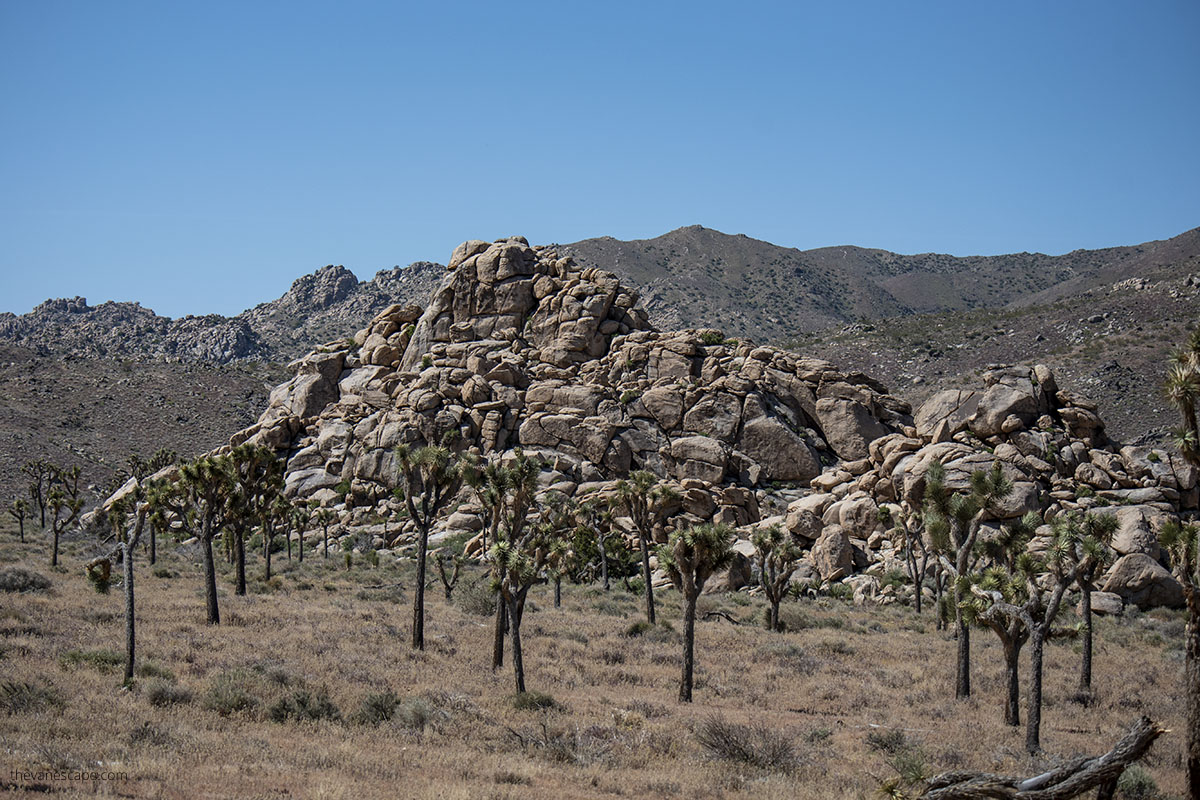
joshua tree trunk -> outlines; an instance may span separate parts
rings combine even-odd
[[[323,525],[323,557],[327,559],[329,554],[328,524],[327,523]]]
[[[292,538],[291,540],[292,532],[285,529],[286,547],[287,553],[287,557],[289,561],[292,559]]]
[[[914,580],[915,598],[914,596],[915,614],[919,616],[922,612],[924,575],[925,576],[928,564],[928,553],[926,552],[923,556],[918,572]]]
[[[236,585],[235,594],[243,597],[246,593],[245,562],[245,545],[243,531],[238,531],[234,537],[234,543],[236,562]]]
[[[301,564],[304,559],[304,531],[302,530],[298,532],[298,539],[297,543],[298,547],[298,560]]]
[[[1089,581],[1081,581],[1081,595],[1082,617],[1084,628],[1083,635],[1081,668],[1079,682],[1079,692],[1090,694],[1092,681],[1093,641],[1091,595],[1092,588]]]
[[[128,545],[124,545],[122,554],[124,574],[126,638],[126,658],[124,679],[127,684],[133,680],[135,656],[135,616],[133,549]]]
[[[780,632],[779,613],[780,599],[770,598],[769,615],[768,623],[769,629],[773,632]]]
[[[1030,672],[1031,670],[1027,711],[1026,732],[1026,749],[1031,755],[1040,752],[1040,725],[1041,719],[1044,643],[1044,634],[1036,629],[1031,634]]]
[[[606,551],[606,537],[598,535],[597,538],[601,564],[601,574],[604,590],[607,591],[610,589],[610,584]]]
[[[273,537],[273,532],[268,524],[263,526],[264,550],[264,581],[269,581],[271,577],[271,541]]]
[[[428,528],[422,528],[419,532],[418,542],[416,583],[414,595],[412,637],[412,649],[424,650],[424,622],[425,588],[428,542]]]
[[[512,659],[514,670],[516,693],[522,693],[526,691],[524,676],[522,650],[520,634],[521,610],[520,606],[524,601],[515,599],[509,603],[508,609],[511,629],[512,653]]]
[[[53,567],[58,565],[59,545],[59,532],[56,526],[52,526],[53,528],[52,536],[53,540],[51,566]]]
[[[504,639],[508,626],[508,615],[507,606],[501,593],[497,593],[497,601],[494,625],[493,654],[492,667],[493,671],[503,666],[504,654]]]
[[[696,606],[698,594],[689,591],[684,593],[685,606],[684,610],[683,653],[683,658],[681,680],[679,695],[679,702],[692,702],[692,694],[694,678],[694,645]]]
[[[1186,769],[1189,798],[1200,798],[1200,619],[1194,610],[1189,615],[1186,631],[1186,655],[1185,676],[1187,700],[1187,744]]]
[[[962,611],[957,604],[962,600],[956,587],[955,594],[955,614],[957,646],[956,699],[964,699],[969,697],[971,692],[970,679],[970,630],[963,618]]]
[[[645,607],[648,623],[656,625],[655,605],[654,601],[649,560],[649,534],[639,529],[639,536],[641,548],[642,568],[645,592]]]
[[[935,626],[936,630],[945,630],[946,623],[942,613],[943,577],[943,571],[939,568],[934,576],[935,582],[935,617],[936,621]]]
[[[208,624],[220,624],[219,614],[214,560],[211,534],[202,535],[205,578],[205,590]]]
[[[554,608],[561,608],[561,576],[555,576],[554,583]]]
[[[156,562],[156,528],[152,524],[149,534],[149,564],[153,566]]]
[[[20,541],[22,544],[25,543],[24,525],[24,516],[22,515],[19,519],[19,523]]]
[[[1020,698],[1019,667],[1020,647],[1017,642],[1006,640],[1003,643],[1005,666],[1006,690],[1004,716],[1005,724],[1012,726],[1020,726],[1019,702]]]

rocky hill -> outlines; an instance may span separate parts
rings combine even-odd
[[[1060,256],[1026,253],[991,256],[956,257],[939,254],[902,255],[882,250],[843,246],[802,251],[692,225],[649,240],[620,241],[607,236],[562,247],[582,264],[610,269],[640,289],[652,321],[665,329],[701,321],[724,329],[729,335],[762,343],[786,341],[802,333],[840,327],[848,323],[909,315],[1036,305],[1070,297],[1132,277],[1178,277],[1200,271],[1200,227],[1168,240],[1100,250],[1079,250]]]
[[[92,307],[81,297],[48,300],[26,315],[0,314],[0,340],[45,354],[81,357],[153,359],[218,364],[244,360],[286,362],[337,332],[358,327],[390,303],[426,297],[441,276],[443,266],[419,261],[407,267],[380,271],[372,280],[360,282],[349,269],[331,264],[296,280],[285,295],[229,318],[218,315],[188,316],[176,319],[161,316],[135,302],[108,302]]]
[[[965,488],[976,470],[1001,470],[1012,483],[1012,491],[987,508],[986,535],[1031,510],[1047,517],[1088,508],[1116,515],[1120,527],[1113,546],[1120,556],[1102,582],[1106,602],[1146,607],[1182,603],[1182,591],[1163,567],[1155,533],[1167,519],[1200,506],[1197,471],[1168,450],[1114,444],[1094,403],[1059,382],[1047,366],[993,368],[972,389],[939,391],[915,411],[870,376],[776,348],[732,341],[715,329],[655,330],[637,302],[637,294],[610,272],[580,265],[553,247],[534,247],[516,237],[495,242],[469,241],[457,248],[427,306],[391,305],[353,336],[334,340],[293,363],[294,377],[271,392],[267,409],[255,424],[233,435],[223,451],[247,442],[269,447],[286,461],[286,494],[335,509],[341,534],[361,543],[364,534],[383,555],[400,555],[415,530],[410,519],[387,526],[401,508],[394,496],[396,445],[452,442],[454,448],[508,459],[517,447],[541,460],[540,487],[574,497],[605,498],[632,469],[650,470],[677,488],[679,500],[655,535],[664,541],[668,527],[712,520],[738,527],[743,555],[753,528],[774,523],[785,527],[809,552],[797,580],[847,581],[861,602],[893,602],[899,590],[882,586],[881,576],[904,567],[897,533],[881,523],[881,508],[896,517],[916,513],[931,463],[943,463],[948,487]],[[468,488],[441,522],[439,536],[482,530],[483,521]],[[734,565],[712,588],[736,589],[747,580],[747,569]],[[1047,527],[1032,546],[1046,546]]]

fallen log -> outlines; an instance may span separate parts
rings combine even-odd
[[[1027,778],[1004,776],[986,773],[948,772],[931,778],[927,783],[925,792],[919,796],[923,800],[1067,800],[1097,789],[1099,798],[1111,798],[1118,780],[1126,768],[1143,757],[1155,740],[1166,731],[1143,715],[1108,753],[1092,758],[1078,758],[1040,775]]]

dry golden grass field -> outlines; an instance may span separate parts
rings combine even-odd
[[[1096,701],[1087,706],[1073,699],[1079,656],[1070,642],[1048,648],[1042,759],[1025,757],[1022,731],[1002,725],[1001,656],[993,634],[980,630],[973,635],[975,694],[968,702],[953,700],[953,640],[907,607],[861,608],[831,597],[785,602],[788,633],[772,634],[761,627],[763,600],[748,593],[701,598],[701,611],[723,610],[741,625],[716,617],[698,623],[696,703],[676,703],[680,653],[677,593],[662,591],[659,628],[628,636],[640,613],[638,598],[620,589],[564,585],[563,608],[554,609],[549,587],[536,588],[523,628],[528,688],[554,698],[551,708],[515,708],[511,670],[491,671],[491,620],[479,614],[483,592],[467,586],[479,573],[467,573],[449,604],[436,581],[430,588],[426,653],[409,649],[411,573],[390,563],[372,567],[360,558],[348,571],[341,553],[327,561],[311,548],[303,565],[279,555],[271,584],[255,580],[247,597],[234,597],[228,565],[220,579],[222,626],[206,626],[199,563],[167,545],[155,568],[137,560],[139,671],[131,687],[122,688],[123,598],[119,584],[101,596],[87,582],[82,566],[95,547],[68,541],[59,570],[48,568],[47,536],[33,531],[26,546],[7,528],[0,532],[0,570],[18,565],[49,578],[48,590],[0,593],[0,791],[29,797],[92,795],[181,798],[756,798],[869,798],[901,766],[1032,774],[1061,757],[1104,752],[1142,712],[1174,729],[1157,743],[1143,766],[1163,798],[1182,795],[1182,615],[1158,611],[1099,621],[1097,628]],[[749,737],[766,766],[720,757],[700,742],[715,720],[766,727],[765,742]],[[69,774],[104,770],[124,777],[76,780]],[[67,775],[22,777],[51,769]]]

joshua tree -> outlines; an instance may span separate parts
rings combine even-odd
[[[905,511],[896,516],[888,507],[879,507],[878,518],[882,525],[891,527],[901,540],[907,573],[914,590],[914,613],[919,616],[922,612],[924,580],[927,574],[931,552],[924,541],[923,518],[922,510],[919,505],[916,510],[910,513]]]
[[[314,509],[312,518],[317,524],[321,525],[323,534],[322,544],[323,550],[323,557],[327,559],[329,554],[329,525],[337,520],[337,515],[332,509],[324,507],[319,507]]]
[[[790,534],[776,524],[764,529],[760,529],[753,534],[751,541],[756,549],[760,582],[769,603],[768,630],[775,631],[782,631],[779,616],[779,607],[788,589],[790,578],[797,568],[802,553]]]
[[[692,702],[694,670],[694,651],[696,604],[704,584],[711,575],[728,564],[732,556],[732,529],[727,526],[708,523],[673,531],[667,544],[658,548],[657,553],[659,564],[667,573],[673,585],[683,594],[684,606],[683,662],[679,695],[679,702]]]
[[[287,500],[280,495],[274,497],[260,509],[259,523],[263,538],[264,558],[264,581],[269,581],[272,575],[271,568],[274,537],[278,530],[282,529],[286,530],[291,508]]]
[[[499,543],[502,539],[517,540],[524,535],[529,515],[534,505],[540,461],[526,456],[521,449],[515,449],[508,465],[504,465],[498,456],[491,457],[485,465],[472,460],[464,467],[464,479],[472,488],[485,513],[484,542],[490,534],[493,543]],[[509,626],[509,609],[498,588],[493,640],[493,670],[503,666],[504,638]]]
[[[438,553],[435,562],[444,591],[446,601],[452,600],[452,594],[460,577],[461,568],[466,559],[460,554],[451,554],[443,551]]]
[[[1160,534],[1160,543],[1170,554],[1174,574],[1182,586],[1188,611],[1185,638],[1185,666],[1187,746],[1186,769],[1190,798],[1200,797],[1200,553],[1197,546],[1200,541],[1200,524],[1180,524],[1172,522],[1164,526]]]
[[[541,518],[532,524],[523,524],[516,530],[508,529],[491,549],[489,554],[493,563],[493,572],[500,595],[508,610],[509,627],[516,691],[523,694],[525,687],[521,627],[527,594],[532,586],[546,582],[547,575],[558,568],[558,561],[568,551],[562,546],[566,529],[552,509],[562,503],[551,498],[547,504]]]
[[[281,495],[283,484],[283,463],[270,448],[244,444],[232,450],[228,462],[231,495],[226,543],[232,550],[236,566],[236,595],[246,595],[245,559],[245,539],[253,526],[261,524],[271,506]]]
[[[1020,520],[1005,526],[999,536],[987,542],[985,548],[994,564],[980,575],[972,576],[971,597],[964,602],[963,615],[969,621],[984,625],[995,632],[1001,643],[1005,662],[1006,690],[1004,712],[1004,723],[1013,726],[1020,726],[1020,688],[1019,665],[1021,651],[1028,640],[1030,630],[1027,619],[1033,610],[1029,590],[1030,582],[1036,580],[1039,564],[1026,551],[1026,547],[1040,521],[1036,514],[1028,514]],[[1026,613],[1003,612],[1008,606],[1019,608]]]
[[[1111,546],[1112,540],[1120,524],[1114,514],[1086,514],[1081,523],[1082,527],[1081,535],[1075,537],[1074,544],[1076,551],[1074,555],[1077,564],[1076,581],[1081,592],[1082,630],[1083,642],[1079,686],[1079,692],[1091,693],[1093,653],[1093,636],[1091,594],[1095,589],[1095,578],[1113,563],[1116,555]]]
[[[1019,606],[1007,601],[1002,591],[982,588],[973,591],[991,605],[983,614],[984,618],[998,615],[1023,625],[1028,635],[1030,646],[1030,672],[1026,706],[1026,750],[1032,754],[1039,752],[1042,699],[1044,647],[1047,639],[1079,635],[1078,628],[1055,628],[1054,623],[1060,610],[1066,589],[1078,580],[1079,571],[1085,564],[1080,555],[1087,559],[1096,547],[1095,541],[1089,542],[1088,526],[1076,515],[1061,514],[1052,521],[1053,538],[1049,549],[1038,559],[1025,552],[1014,559],[1013,570],[1025,584],[1022,594],[1026,600]],[[969,603],[963,603],[963,609],[969,617]]]
[[[53,467],[53,482],[46,499],[52,513],[51,522],[53,538],[51,566],[57,566],[58,562],[60,535],[79,518],[85,500],[79,496],[79,486],[80,469],[77,465],[65,469]]]
[[[678,498],[677,493],[665,484],[660,483],[656,475],[650,471],[641,470],[630,473],[627,479],[618,481],[615,491],[614,504],[616,508],[623,509],[630,515],[638,534],[642,563],[642,573],[645,595],[645,609],[648,623],[655,624],[656,618],[649,558],[654,526],[660,519],[666,508]]]
[[[981,521],[992,505],[1012,492],[1013,482],[1006,477],[998,460],[990,471],[976,471],[971,475],[969,491],[955,491],[946,486],[944,468],[938,461],[930,465],[926,475],[925,507],[926,511],[926,530],[936,549],[954,557],[952,562],[942,556],[942,565],[953,581],[953,600],[957,645],[955,694],[958,699],[969,697],[971,692],[970,675],[970,629],[963,617],[962,606],[969,583],[969,577],[977,560],[976,547]]]
[[[302,563],[304,556],[304,535],[312,520],[309,509],[303,504],[297,503],[292,506],[290,514],[293,529],[297,532],[298,536],[297,544],[298,546],[298,561]]]
[[[1171,525],[1164,528],[1159,539],[1171,554],[1175,573],[1183,587],[1189,613],[1186,632],[1186,659],[1185,676],[1187,699],[1187,777],[1190,798],[1200,798],[1200,596],[1196,591],[1200,584],[1200,559],[1197,552],[1197,525]],[[1180,413],[1183,422],[1177,436],[1177,444],[1183,457],[1194,466],[1200,469],[1200,420],[1197,415],[1200,404],[1200,326],[1189,335],[1183,347],[1173,354],[1165,388],[1169,399]]]
[[[455,456],[446,448],[431,446],[411,449],[406,445],[400,445],[395,452],[398,471],[406,509],[417,529],[418,536],[416,581],[414,595],[412,638],[412,648],[424,650],[424,602],[429,532],[437,516],[446,504],[458,491],[462,482],[462,470]]]
[[[48,502],[48,493],[53,481],[55,469],[49,462],[43,459],[26,462],[21,471],[29,477],[28,494],[40,513],[40,528],[44,530],[46,526],[46,513]]]
[[[214,538],[222,529],[230,515],[231,471],[229,456],[214,456],[208,455],[182,466],[177,477],[165,480],[147,492],[152,511],[156,510],[164,517],[169,513],[176,518],[185,532],[198,538],[202,549],[204,565],[205,593],[208,624],[219,624],[220,620],[212,544]]]
[[[120,558],[123,565],[123,586],[125,598],[126,654],[124,681],[127,685],[133,678],[135,661],[136,637],[133,554],[146,522],[148,507],[142,500],[142,491],[136,493],[116,502],[108,509],[108,519],[113,528],[117,544],[110,552],[89,562],[86,566],[89,575],[94,574],[98,568],[105,577],[111,572],[111,563],[114,558]],[[97,591],[105,591],[106,583],[96,582]],[[133,530],[127,530],[131,516],[133,520]]]
[[[598,563],[601,580],[605,591],[610,590],[609,561],[607,543],[613,532],[613,514],[611,509],[594,500],[586,500],[578,504],[576,514],[579,525],[577,537],[589,533],[593,536],[598,554]]]
[[[25,542],[24,526],[25,519],[28,512],[28,504],[26,500],[19,498],[11,500],[7,507],[8,513],[19,523],[20,540],[21,544]]]

